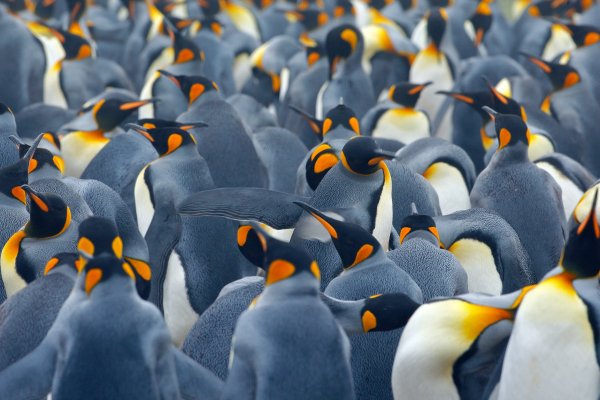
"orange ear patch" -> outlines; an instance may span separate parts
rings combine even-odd
[[[319,156],[314,166],[314,173],[319,174],[330,169],[337,164],[339,160],[335,154],[327,153]]]
[[[509,144],[510,141],[512,136],[510,132],[507,128],[503,128],[500,130],[499,137],[499,149],[501,149]]]
[[[273,261],[268,268],[268,272],[265,284],[268,286],[269,285],[285,279],[293,275],[295,271],[295,266],[291,263],[281,259]]]
[[[183,140],[180,134],[171,134],[167,140],[167,144],[168,148],[166,154],[170,154],[171,153],[181,146]]]
[[[400,232],[399,238],[399,242],[402,244],[406,236],[410,233],[412,229],[409,227],[403,227]]]
[[[103,272],[99,269],[96,268],[89,270],[86,276],[85,281],[85,290],[87,295],[89,295],[95,286],[99,283],[102,278]]]
[[[191,86],[189,93],[189,101],[190,105],[192,103],[203,94],[205,90],[205,86],[204,85],[199,83],[196,83]]]
[[[370,311],[365,311],[361,319],[362,320],[363,330],[365,333],[370,331],[376,328],[377,324],[376,318],[374,314]]]
[[[190,61],[194,59],[194,54],[192,50],[187,48],[183,48],[177,55],[177,59],[176,57],[175,63],[184,63]]]

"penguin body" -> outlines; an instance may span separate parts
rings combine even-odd
[[[397,154],[396,159],[407,166],[416,173],[423,175],[436,191],[439,199],[441,211],[443,215],[462,210],[469,209],[471,205],[469,197],[469,193],[473,186],[476,177],[475,166],[465,151],[459,147],[438,138],[428,138],[418,140],[402,148]]]
[[[387,254],[388,258],[409,274],[420,288],[423,294],[423,299],[425,303],[435,297],[448,297],[469,292],[466,273],[456,258],[449,252],[442,249],[437,228],[433,219],[429,216],[414,214],[404,219],[400,233],[400,246]]]
[[[42,103],[34,103],[22,109],[16,116],[16,121],[19,128],[19,135],[24,138],[34,138],[41,132],[49,131],[54,132],[58,132],[61,127],[74,119],[76,115],[75,111],[64,109],[56,106],[52,106]]]
[[[17,134],[15,117],[11,109],[6,105],[0,103],[0,149],[1,153],[0,158],[0,168],[8,166],[18,161],[18,154],[14,150],[14,144],[9,138],[10,135],[15,135]]]
[[[136,295],[131,273],[118,259],[106,255],[89,261],[71,297],[75,296],[83,300],[78,304],[71,303],[59,313],[54,324],[41,344],[31,353],[0,374],[0,385],[2,392],[13,398],[39,398],[51,393],[56,400],[73,396],[95,399],[125,396],[132,399],[191,396],[201,387],[207,398],[217,399],[221,388],[221,382],[203,368],[192,362],[170,345],[168,332],[160,314],[153,306],[143,301]],[[23,385],[32,371],[36,371],[37,381],[29,385]],[[124,352],[130,355],[125,363],[121,358]],[[89,362],[90,356],[96,361],[91,369]],[[97,339],[100,332],[103,339]]]
[[[0,342],[5,350],[0,357],[0,372],[36,348],[41,342],[51,327],[63,304],[69,295],[74,284],[77,274],[76,264],[77,254],[63,253],[51,258],[45,268],[44,275],[10,298],[0,306]]]
[[[262,128],[273,127],[277,126],[277,118],[261,104],[253,98],[247,95],[241,94],[235,94],[227,98],[227,100],[235,109],[242,119],[244,123],[248,125],[248,129],[252,132],[255,132]]]
[[[560,188],[550,176],[533,165],[527,158],[528,128],[518,116],[499,114],[496,117],[496,132],[503,132],[500,141],[500,147],[487,168],[479,175],[471,192],[471,201],[473,206],[491,209],[497,212],[514,228],[531,259],[535,277],[538,281],[558,260],[564,239],[563,231],[565,223]],[[519,196],[513,196],[518,190]],[[540,220],[545,222],[540,226]]]

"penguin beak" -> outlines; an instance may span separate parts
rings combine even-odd
[[[306,203],[298,201],[294,201],[294,205],[295,204],[302,208],[316,219],[327,231],[332,238],[333,239],[338,239],[338,233],[334,227],[330,223],[331,219],[322,213],[318,210],[311,206]]]
[[[549,74],[552,72],[552,68],[546,63],[542,60],[532,55],[522,52],[519,53],[524,56],[531,62],[547,74]]]
[[[487,106],[483,106],[482,109],[487,112],[492,120],[493,121],[495,121],[496,117],[498,114],[498,112],[497,112],[491,108]]]
[[[167,71],[163,70],[158,70],[159,73],[167,78],[172,81],[175,85],[181,89],[181,83],[177,77]]]
[[[191,129],[203,127],[207,127],[210,125],[202,121],[198,121],[196,122],[190,122],[179,126],[179,128],[186,131]]]
[[[429,81],[427,82],[416,86],[410,90],[409,90],[408,94],[410,95],[414,95],[421,92],[422,91],[428,86],[432,84],[434,82]]]
[[[456,100],[461,101],[467,104],[474,104],[474,99],[468,96],[461,94],[462,93],[443,91],[437,91],[436,94],[438,94],[452,97]]]
[[[49,208],[45,201],[43,200],[42,196],[28,185],[22,185],[21,188],[26,192],[30,199],[38,208],[44,212],[48,212]]]
[[[160,100],[152,98],[148,99],[130,102],[124,103],[120,106],[120,110],[125,111],[134,110],[151,103],[156,103]]]
[[[133,130],[140,134],[144,137],[151,142],[154,142],[154,139],[148,132],[145,128],[139,125],[131,123],[130,123],[125,126],[125,128]]]

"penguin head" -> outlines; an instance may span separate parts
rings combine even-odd
[[[388,98],[394,102],[408,108],[414,108],[419,99],[422,92],[426,87],[432,84],[432,82],[426,82],[422,84],[416,84],[408,82],[398,82],[390,87],[388,95]]]
[[[59,40],[65,52],[65,60],[81,60],[94,57],[94,53],[93,49],[89,41],[78,35],[59,29],[53,29],[52,32]],[[42,0],[38,4],[43,2]]]
[[[204,94],[212,91],[216,92],[220,91],[218,87],[214,82],[203,76],[196,76],[176,75],[164,70],[159,70],[160,74],[166,77],[174,83],[183,93],[187,98],[190,105],[199,99]]]
[[[600,42],[600,30],[596,27],[588,25],[578,25],[570,23],[561,24],[570,34],[577,47],[590,46],[599,42]]]
[[[328,111],[322,123],[321,135],[324,137],[331,131],[340,126],[355,133],[356,135],[360,135],[360,125],[357,117],[353,110],[343,104],[339,104]]]
[[[596,212],[598,197],[598,189],[595,189],[592,205],[586,218],[580,223],[572,228],[570,232],[565,246],[563,252],[560,263],[566,272],[570,272],[579,278],[595,277],[600,272],[600,226],[598,222]]]
[[[348,141],[344,146],[340,155],[343,166],[350,172],[362,175],[369,175],[378,171],[381,167],[380,163],[387,159],[394,159],[395,153],[382,150],[376,142],[371,137],[357,136]]]
[[[207,31],[211,32],[218,37],[221,37],[223,33],[223,25],[218,19],[213,16],[207,16],[199,20],[198,27],[198,31]]]
[[[537,17],[563,16],[570,15],[575,11],[574,6],[574,2],[563,0],[555,1],[557,0],[541,0],[534,3],[528,8],[528,12],[530,16]]]
[[[492,94],[487,90],[480,90],[482,91],[464,92],[459,92],[439,91],[435,93],[438,94],[449,96],[456,100],[464,103],[474,110],[482,117],[484,124],[490,121],[491,119],[488,113],[483,108],[484,106],[493,107],[494,105],[494,100]]]
[[[350,269],[367,260],[379,252],[381,247],[378,241],[368,232],[359,225],[342,221],[328,216],[315,208],[303,202],[294,202],[316,219],[327,231],[331,237],[334,245],[342,261],[344,269]]]
[[[84,108],[81,112],[91,111],[93,117],[100,131],[107,132],[113,130],[121,123],[132,113],[136,110],[145,105],[155,102],[155,100],[151,99],[127,102],[121,99],[112,98],[110,99],[102,99],[88,107]]]
[[[147,139],[153,146],[160,157],[168,155],[180,148],[184,146],[196,144],[196,140],[192,134],[180,128],[173,127],[159,128],[153,128],[147,129],[141,126],[133,124],[128,124],[127,127],[137,132]]]
[[[49,193],[42,193],[36,191],[28,185],[21,186],[27,195],[30,218],[24,229],[28,237],[39,238],[46,238],[58,236],[65,232],[70,225],[71,221],[71,210],[59,196]]]
[[[389,5],[394,3],[394,0],[367,0],[366,2],[369,7],[369,8],[381,11],[381,10]]]
[[[64,173],[65,164],[63,159],[60,155],[54,154],[50,151],[44,148],[40,148],[35,151],[29,163],[28,174],[31,174],[35,172],[41,171],[47,168],[52,171],[59,172],[62,176]],[[29,147],[28,145],[24,144],[21,151],[28,151]]]
[[[320,27],[326,25],[329,21],[329,17],[327,13],[320,8],[313,6],[308,6],[304,8],[298,7],[295,10],[286,12],[287,20],[293,23],[300,23],[306,32],[311,32]]]
[[[428,13],[427,19],[427,35],[435,49],[440,49],[441,43],[446,30],[446,27],[448,18],[446,10],[443,8],[439,8]]]
[[[266,253],[264,259],[263,268],[266,272],[265,286],[270,286],[300,275],[308,276],[313,278],[317,287],[321,278],[321,274],[318,264],[303,250],[295,247],[285,242],[280,241],[269,236],[261,229],[257,226],[253,227],[257,233],[266,243]]]
[[[84,259],[90,259],[104,253],[111,254],[120,259],[123,258],[123,242],[118,233],[117,227],[113,221],[109,219],[100,217],[90,217],[82,222],[79,226],[79,237],[77,245],[77,249],[80,255]]]
[[[469,19],[475,31],[475,36],[473,40],[476,47],[479,47],[483,42],[485,35],[490,28],[493,20],[492,14],[492,10],[489,4],[486,0],[482,0],[478,5],[473,15]]]
[[[431,242],[437,246],[442,248],[444,247],[441,241],[437,227],[434,220],[431,216],[418,214],[414,213],[405,217],[401,224],[401,228],[399,234],[399,240],[401,244],[412,238],[421,238]]]
[[[498,151],[499,151],[507,147],[516,147],[518,146],[526,148],[528,147],[531,134],[526,124],[521,117],[515,115],[498,113],[489,107],[483,107],[494,121],[496,134],[499,142]]]
[[[240,251],[248,261],[249,261],[254,265],[262,268],[264,263],[265,256],[267,249],[267,243],[263,236],[259,235],[252,225],[240,224],[237,233],[237,244]]]
[[[566,65],[545,61],[537,57],[529,55],[526,55],[531,62],[544,72],[552,84],[555,91],[569,88],[581,82],[581,77],[578,71],[570,65]]]
[[[36,16],[43,20],[47,20],[53,17],[56,0],[41,0],[37,1],[34,7],[34,12]]]
[[[204,54],[193,41],[181,34],[175,29],[172,29],[168,31],[172,33],[172,38],[174,54],[175,54],[173,64],[181,64],[193,61],[204,61]]]
[[[309,41],[304,40],[301,36],[301,41],[305,48],[306,56],[307,63],[309,67],[317,63],[325,54],[325,50],[324,46],[320,43],[313,41]]]
[[[25,154],[21,155],[19,160],[13,164],[0,169],[0,191],[6,196],[14,199],[26,205],[26,193],[22,186],[28,184],[28,173],[32,158],[37,151],[38,146],[42,138],[42,135],[38,135],[32,146],[28,148]],[[16,143],[20,150],[22,142],[15,136],[9,137]]]
[[[146,129],[165,128],[171,128],[173,127],[187,131],[191,129],[209,126],[206,123],[201,121],[184,123],[155,118],[146,118],[138,120],[138,125]]]
[[[336,19],[351,15],[353,16],[356,15],[356,10],[354,6],[351,1],[347,0],[336,0],[335,5],[333,12],[333,15]]]
[[[329,79],[331,80],[337,70],[339,64],[349,59],[352,55],[360,53],[359,56],[362,57],[363,38],[361,32],[354,26],[350,24],[342,24],[330,30],[326,37],[325,48],[329,64]]]
[[[71,269],[74,272],[79,272],[82,268],[78,255],[74,253],[69,253],[65,252],[63,253],[59,253],[50,258],[46,264],[44,268],[44,275],[47,275],[57,270],[59,267],[64,266]]]
[[[318,186],[329,170],[335,166],[339,161],[338,156],[333,148],[328,143],[323,143],[315,148],[308,159],[305,166],[306,172],[306,180],[310,188],[314,191]]]
[[[524,107],[520,105],[517,101],[500,93],[496,88],[488,79],[484,77],[484,80],[492,96],[493,100],[493,106],[489,106],[499,113],[504,114],[510,114],[520,116],[526,122],[527,116]]]
[[[99,286],[107,283],[113,280],[123,279],[124,278],[130,282],[133,289],[133,283],[135,280],[135,276],[129,264],[120,259],[108,254],[103,254],[88,261],[83,270],[84,277],[84,288],[87,295],[90,296],[95,289]]]
[[[214,17],[215,16],[221,11],[221,5],[222,1],[220,0],[198,0],[198,5],[199,3],[203,15],[208,16]]]
[[[388,331],[404,327],[412,315],[420,305],[403,293],[392,293],[383,295],[377,294],[367,298],[360,312],[363,332],[367,332]]]

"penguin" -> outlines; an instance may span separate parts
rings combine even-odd
[[[511,330],[515,312],[524,296],[531,290],[532,286],[528,286],[520,290],[503,296],[490,296],[479,294],[468,294],[451,298],[434,300],[418,308],[407,323],[396,350],[391,379],[391,384],[395,399],[443,398],[448,399],[475,398],[486,398],[487,387],[494,385],[493,377],[498,359],[502,355]]]
[[[533,165],[527,157],[527,151],[529,139],[529,130],[521,118],[515,115],[499,114],[487,108],[494,120],[496,132],[499,140],[499,148],[489,165],[478,177],[471,192],[471,203],[473,207],[481,207],[496,211],[514,228],[531,259],[536,280],[541,279],[558,261],[564,241],[564,230],[565,222],[560,188],[548,174]],[[545,221],[541,225],[538,221]]]
[[[427,36],[430,40],[429,44],[419,52],[412,63],[409,75],[409,81],[417,83],[431,81],[433,82],[429,90],[422,94],[420,103],[423,110],[429,115],[432,120],[432,134],[447,139],[450,137],[448,115],[447,111],[445,116],[437,114],[442,109],[442,100],[433,94],[437,91],[444,90],[450,90],[454,85],[454,75],[452,62],[440,47],[446,30],[448,17],[445,9],[441,8],[431,12],[427,18]],[[442,116],[446,119],[442,124]]]
[[[44,275],[0,305],[0,342],[5,350],[0,356],[0,372],[35,349],[41,342],[51,327],[61,308],[71,291],[81,266],[77,255],[72,253],[60,253],[49,259],[44,268]]]
[[[79,234],[77,245],[77,249],[81,256],[79,262],[84,266],[87,260],[105,253],[113,255],[117,258],[122,259],[129,264],[135,276],[135,284],[139,295],[143,298],[148,298],[152,273],[151,268],[147,261],[131,257],[132,247],[128,247],[124,246],[124,241],[118,232],[116,224],[109,219],[101,217],[91,217],[80,223],[78,230]]]
[[[278,398],[295,399],[315,398],[326,399],[355,399],[350,363],[350,348],[347,338],[331,313],[319,297],[319,287],[320,273],[318,264],[303,251],[283,242],[271,238],[260,232],[267,247],[263,265],[266,272],[265,289],[252,306],[239,317],[233,336],[230,367],[222,399],[240,399],[253,392],[256,399]],[[306,373],[316,362],[328,366],[315,375]],[[319,326],[318,331],[312,328],[315,324]],[[281,342],[282,337],[286,338],[285,343]]]
[[[429,137],[417,140],[400,149],[396,155],[396,160],[422,176],[432,185],[438,196],[442,215],[450,214],[457,211],[469,209],[471,205],[469,194],[477,176],[474,163],[463,149],[442,139]]]
[[[429,117],[426,112],[414,109],[423,90],[433,82],[428,82],[421,84],[413,84],[406,82],[399,82],[389,88],[388,101],[380,103],[369,111],[362,120],[362,126],[365,135],[369,135],[373,137],[379,137],[397,140],[404,144],[408,144],[414,141],[431,135],[431,127]]]
[[[252,97],[242,94],[235,94],[227,98],[227,102],[233,106],[251,132],[255,132],[263,128],[272,127],[278,127],[277,117],[274,115],[266,108]]]
[[[569,231],[569,236],[557,267],[547,274],[541,282],[525,296],[519,308],[512,333],[507,347],[502,370],[502,376],[497,393],[500,398],[526,397],[531,398],[563,398],[576,391],[581,398],[597,398],[600,394],[600,371],[598,354],[597,323],[598,310],[595,296],[598,289],[598,263],[600,259],[599,227],[596,212],[598,192],[594,190],[592,206],[586,217]],[[530,374],[515,373],[523,364],[532,369]],[[563,329],[555,329],[558,321]],[[551,343],[562,343],[552,347]]]
[[[388,252],[387,256],[401,268],[406,271],[420,288],[423,294],[423,301],[427,302],[436,297],[449,297],[469,292],[467,274],[453,254],[444,249],[434,220],[430,216],[415,214],[405,217],[399,235],[400,247],[392,251]]]
[[[13,234],[3,247],[0,257],[0,265],[2,278],[7,296],[12,296],[31,282],[43,274],[42,268],[51,257],[58,252],[75,252],[77,223],[71,219],[71,210],[60,197],[49,193],[41,193],[36,191],[28,185],[22,185],[21,188],[27,195],[30,218],[27,224]]]
[[[82,300],[78,303],[62,309],[42,343],[31,353],[0,373],[0,391],[11,398],[40,398],[50,394],[56,399],[72,397],[96,399],[126,397],[131,399],[164,398],[199,398],[198,392],[207,399],[218,399],[222,388],[222,382],[170,345],[168,331],[158,310],[138,297],[134,287],[134,276],[128,265],[113,256],[103,255],[88,261],[72,295]],[[38,378],[34,383],[23,385],[34,371]],[[128,362],[124,363],[121,356],[125,353],[129,354]],[[92,368],[89,363],[91,357],[96,361]],[[101,333],[102,341],[96,336]]]
[[[75,119],[77,115],[76,111],[61,108],[54,106],[50,106],[43,103],[34,103],[21,110],[16,116],[16,122],[19,127],[19,136],[22,138],[35,138],[41,132],[47,131],[50,132],[58,132],[62,126]]]
[[[141,171],[135,185],[135,202],[138,225],[148,244],[150,255],[150,263],[153,267],[150,298],[163,312],[174,342],[179,346],[200,315],[214,301],[223,285],[255,272],[232,247],[234,231],[231,222],[214,218],[200,218],[178,215],[176,207],[187,195],[215,187],[206,162],[198,153],[197,146],[193,135],[181,129],[173,127],[147,129],[136,124],[130,127],[152,144],[159,156]]]
[[[0,168],[2,168],[13,164],[18,161],[17,153],[13,151],[14,146],[9,137],[17,133],[17,128],[14,113],[7,105],[0,103]]]
[[[97,125],[97,129],[90,131],[78,131],[72,132],[63,137],[61,141],[61,152],[65,162],[65,175],[72,176],[78,178],[80,177],[90,162],[102,149],[111,140],[105,136],[105,133],[110,131],[117,127],[127,116],[140,107],[153,101],[154,100],[145,100],[130,102],[125,102],[110,99],[106,100],[102,99],[92,106],[91,111],[93,117]]]
[[[204,121],[208,126],[198,133],[191,131],[198,143],[198,151],[208,164],[214,182],[217,187],[232,186],[266,187],[266,173],[257,155],[247,131],[235,110],[230,104],[223,100],[215,83],[201,76],[187,76],[173,75],[165,71],[160,71],[163,75],[167,76],[185,95],[189,103],[189,110],[178,117],[176,121],[184,123],[200,120]]]
[[[359,119],[375,104],[376,100],[370,80],[362,67],[362,58],[364,47],[364,41],[361,31],[349,24],[343,24],[330,30],[326,38],[325,47],[329,66],[328,79],[321,87],[317,96],[315,108],[315,117],[321,119],[327,111],[337,105],[340,98],[344,98],[346,105],[354,111]]]
[[[331,280],[324,291],[325,295],[342,300],[356,300],[378,294],[395,293],[404,293],[413,301],[421,303],[423,299],[421,291],[413,279],[386,256],[381,246],[375,238],[359,226],[336,220],[303,203],[298,204],[322,224],[331,237],[343,264],[344,270],[340,275]],[[357,398],[392,398],[389,381],[393,360],[393,352],[397,345],[401,331],[395,331],[365,336],[352,337],[350,340],[352,352],[352,368]],[[373,360],[372,355],[376,348],[380,356]]]

